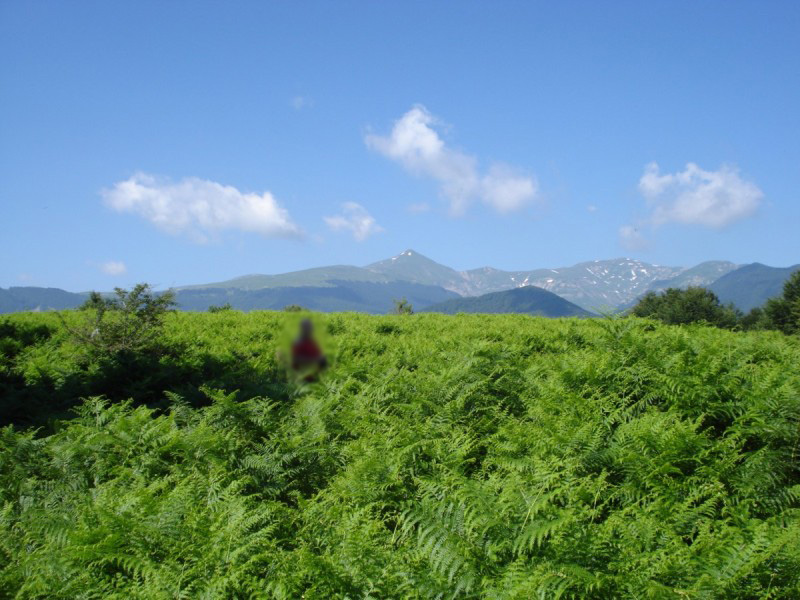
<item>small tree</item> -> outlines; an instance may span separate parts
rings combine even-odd
[[[130,291],[120,288],[115,288],[115,297],[106,299],[94,291],[82,308],[93,313],[77,328],[67,327],[77,341],[95,353],[109,355],[125,351],[136,351],[151,348],[155,345],[162,328],[165,315],[173,310],[175,303],[175,292],[169,291],[159,294],[154,293],[150,284],[139,283]]]
[[[753,307],[748,313],[741,317],[740,322],[741,328],[746,331],[771,329],[770,321],[762,307]]]
[[[800,271],[795,271],[784,284],[782,296],[769,299],[764,308],[764,312],[771,328],[775,328],[787,334],[800,333]]]
[[[112,304],[112,300],[104,297],[99,292],[92,291],[87,299],[79,308],[79,310],[105,310]]]
[[[233,310],[231,303],[226,303],[222,305],[212,305],[207,308],[209,313],[215,313],[229,311]]]
[[[393,314],[404,315],[408,315],[413,314],[413,307],[411,303],[404,297],[403,298],[394,300],[394,305]]]
[[[636,316],[654,318],[668,324],[686,324],[698,322],[705,322],[723,328],[734,328],[738,322],[740,314],[732,305],[725,306],[721,305],[717,296],[709,290],[699,287],[691,287],[687,289],[669,288],[662,293],[648,292],[631,311]]]

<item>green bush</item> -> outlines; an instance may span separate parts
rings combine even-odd
[[[404,298],[394,300],[394,304],[393,313],[400,315],[409,315],[414,313],[413,307],[411,303],[404,297]]]
[[[228,303],[219,306],[215,305],[208,306],[208,313],[215,313],[233,310],[232,304]]]
[[[786,334],[793,334],[800,333],[800,271],[796,271],[785,283],[782,296],[769,299],[764,308],[764,313],[771,328],[777,329]]]
[[[122,352],[139,352],[152,349],[159,339],[165,315],[172,310],[175,303],[173,292],[155,294],[149,284],[141,283],[129,291],[121,288],[115,288],[114,298],[105,299],[94,291],[81,309],[89,314],[79,326],[69,329],[77,342],[94,353],[111,355]]]
[[[714,293],[704,288],[698,287],[691,287],[687,289],[669,288],[661,293],[649,292],[643,296],[632,310],[634,316],[653,318],[672,325],[696,323],[701,322],[723,328],[731,329],[737,325],[740,315],[733,306],[722,306]]]

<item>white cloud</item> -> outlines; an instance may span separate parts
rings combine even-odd
[[[538,184],[536,178],[519,174],[510,167],[503,165],[493,165],[486,174],[480,174],[476,157],[448,147],[434,128],[438,121],[423,106],[417,105],[396,121],[389,136],[369,134],[365,137],[365,142],[369,148],[399,163],[407,170],[417,175],[431,178],[439,183],[442,194],[448,199],[453,215],[462,215],[472,199],[478,199],[501,213],[519,210],[534,200],[537,194]]]
[[[115,276],[123,275],[127,272],[127,268],[124,262],[118,261],[108,261],[100,264],[100,270],[104,273],[108,275]]]
[[[150,221],[160,229],[171,234],[187,234],[196,241],[204,242],[224,230],[235,230],[260,234],[269,237],[296,237],[301,235],[301,231],[292,221],[286,209],[282,208],[270,193],[244,193],[233,187],[197,178],[187,178],[174,182],[143,173],[138,173],[128,179],[117,183],[111,189],[103,190],[101,194],[106,204],[114,210],[136,214]]]
[[[482,196],[485,202],[492,206],[500,213],[512,212],[523,208],[536,194],[538,186],[534,179],[516,174],[509,167],[501,165],[493,165],[482,180]]]
[[[347,202],[342,205],[342,214],[330,217],[324,217],[324,220],[333,231],[349,230],[357,241],[363,241],[368,237],[384,230],[366,210],[363,206],[353,202]]]
[[[652,230],[669,223],[698,225],[714,229],[720,229],[750,216],[757,210],[763,199],[763,192],[753,183],[740,178],[737,168],[723,165],[716,171],[704,170],[694,163],[688,163],[683,171],[670,174],[661,174],[658,164],[653,162],[646,166],[637,186],[647,203],[648,214],[634,225],[625,225],[619,229],[620,244],[629,249],[641,249],[647,245],[647,241],[641,230],[645,228]]]
[[[598,207],[597,206],[593,204],[588,204],[590,205],[587,205],[586,209],[588,212],[593,213],[597,211],[598,209]]]
[[[298,95],[293,97],[290,102],[292,107],[296,110],[301,110],[305,108],[313,107],[313,101],[310,97]]]
[[[661,174],[658,165],[654,162],[647,165],[638,186],[641,193],[647,201],[651,211],[649,222],[656,226],[672,222],[699,225],[714,228],[721,228],[752,215],[763,200],[763,193],[754,183],[743,180],[735,167],[722,166],[718,171],[707,171],[692,163],[687,164],[685,170],[672,174]]]

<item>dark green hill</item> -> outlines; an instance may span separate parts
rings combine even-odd
[[[491,293],[476,297],[458,298],[451,299],[429,307],[424,312],[435,312],[448,314],[465,313],[520,313],[551,317],[589,317],[593,314],[551,292],[534,286],[526,286],[509,290]]]
[[[79,306],[86,300],[86,294],[68,292],[58,288],[26,287],[11,287],[6,289],[0,287],[0,313],[5,313],[25,311],[39,311],[69,309]]]
[[[753,263],[741,267],[721,277],[708,287],[717,295],[723,304],[731,302],[741,310],[746,311],[762,305],[770,298],[781,294],[784,282],[789,278],[792,273],[800,269],[800,265],[783,268],[772,267],[758,263]]]

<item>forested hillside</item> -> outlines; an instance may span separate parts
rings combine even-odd
[[[475,297],[450,299],[427,307],[425,311],[449,314],[466,313],[480,313],[493,314],[514,313],[550,317],[565,317],[570,316],[585,317],[596,316],[572,303],[546,290],[531,285],[505,291],[486,294]]]
[[[39,311],[50,310],[59,310],[79,307],[86,300],[86,294],[72,293],[56,288],[26,287],[11,287],[7,289],[0,288],[0,313],[9,313],[35,310]]]
[[[4,420],[18,423],[0,430],[0,596],[23,598],[613,598],[798,598],[800,586],[800,341],[776,332],[737,333],[698,325],[672,327],[641,319],[548,319],[514,315],[312,315],[331,364],[318,383],[297,384],[276,357],[303,314],[224,311],[213,314],[170,313],[161,337],[149,352],[92,353],[74,339],[56,314],[18,314],[0,320],[0,381]],[[65,323],[74,330],[86,316],[68,311]]]
[[[765,303],[768,299],[779,295],[785,283],[795,271],[800,270],[800,265],[781,268],[772,267],[758,263],[752,263],[730,272],[714,282],[708,287],[725,303],[731,302],[741,310],[748,311]]]

